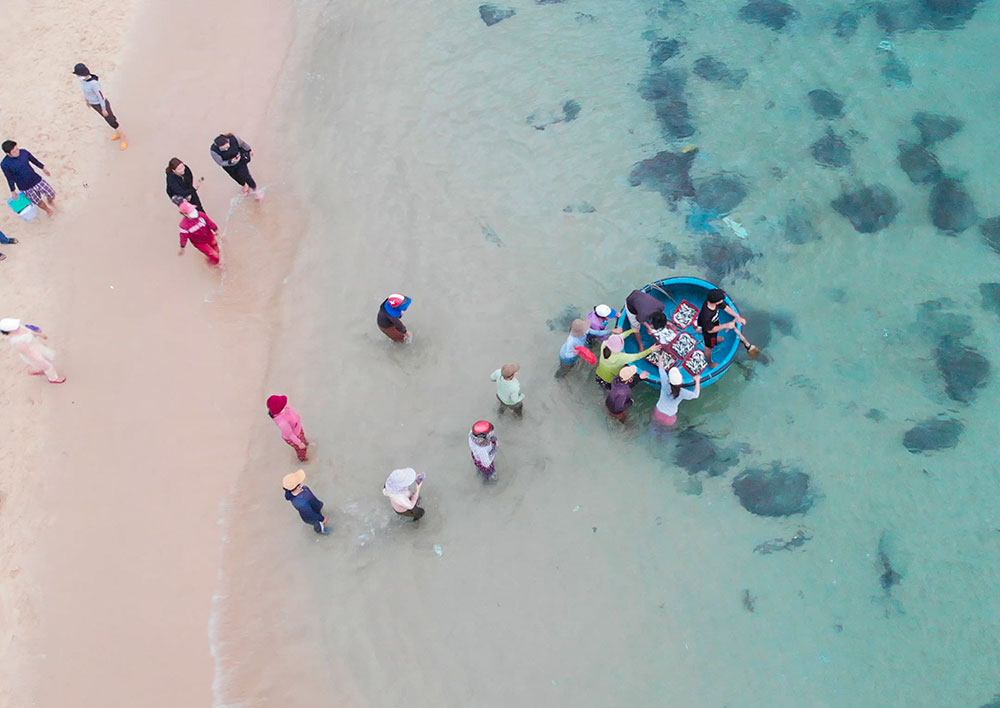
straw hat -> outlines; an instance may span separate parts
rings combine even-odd
[[[21,327],[21,321],[16,318],[9,318],[0,319],[0,331],[10,333]]]
[[[638,370],[636,366],[632,365],[627,365],[621,369],[619,373],[619,377],[622,381],[626,382],[630,380],[637,374]]]
[[[668,375],[668,380],[670,384],[678,386],[683,383],[683,376],[681,372],[678,367],[674,366],[669,370]]]
[[[618,334],[611,334],[605,342],[605,345],[610,349],[612,353],[619,353],[623,351],[625,343],[623,337]]]
[[[577,337],[583,336],[589,330],[589,324],[586,320],[580,319],[573,319],[570,332],[572,336]]]
[[[387,478],[382,492],[386,495],[404,494],[408,492],[410,485],[414,483],[416,479],[416,471],[411,468],[395,469]]]
[[[506,364],[501,367],[501,375],[505,378],[509,378],[513,376],[518,372],[520,368],[519,364]]]
[[[293,490],[304,482],[306,477],[306,472],[302,469],[300,469],[295,472],[288,474],[283,477],[283,488],[288,491],[292,491]]]

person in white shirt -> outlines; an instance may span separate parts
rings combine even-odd
[[[120,150],[128,149],[128,141],[113,111],[110,103],[104,95],[97,75],[92,74],[86,65],[82,63],[77,63],[72,72],[80,78],[81,86],[87,105],[100,114],[114,131],[111,140],[120,140]]]
[[[672,367],[668,372],[661,364],[659,368],[661,385],[660,395],[652,414],[653,421],[665,427],[673,426],[676,422],[678,409],[681,401],[697,399],[700,395],[701,381],[701,375],[694,376],[695,387],[693,392],[682,387],[683,377],[678,367]]]

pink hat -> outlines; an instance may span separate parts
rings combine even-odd
[[[268,398],[266,403],[269,413],[273,416],[277,415],[283,411],[287,404],[287,396],[281,395],[273,395]]]
[[[612,353],[619,353],[623,351],[625,345],[624,340],[620,334],[613,334],[608,337],[605,344]]]
[[[480,420],[475,423],[472,428],[473,435],[481,436],[489,434],[493,429],[493,424],[485,420]]]
[[[179,210],[182,214],[189,215],[197,213],[197,208],[191,203],[186,201],[182,201],[179,205]]]
[[[388,304],[393,307],[397,307],[403,303],[406,299],[404,295],[398,293],[394,293],[389,295],[387,299]]]

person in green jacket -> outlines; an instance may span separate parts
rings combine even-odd
[[[630,329],[620,334],[611,334],[601,348],[597,366],[595,380],[605,389],[610,389],[611,385],[623,367],[644,358],[655,351],[659,351],[663,347],[657,342],[647,349],[636,353],[624,353],[625,338],[635,333],[635,329]]]
[[[521,417],[523,413],[523,402],[525,395],[521,392],[519,380],[515,377],[520,369],[519,364],[506,364],[491,374],[491,380],[497,383],[497,398],[500,405],[498,411],[501,415],[508,409],[512,410],[515,416]]]

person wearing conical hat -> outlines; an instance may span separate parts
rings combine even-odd
[[[402,315],[412,303],[412,298],[399,293],[392,293],[381,303],[377,316],[377,325],[382,332],[393,341],[403,343],[411,342],[412,336],[400,319]]]
[[[606,396],[606,406],[611,416],[622,423],[626,422],[628,409],[633,405],[632,390],[640,381],[648,377],[648,373],[644,371],[639,375],[636,365],[627,365],[622,368],[611,385]]]
[[[594,329],[588,321],[583,319],[574,319],[571,324],[570,333],[559,351],[560,367],[555,374],[555,378],[563,378],[572,368],[580,358],[582,349],[585,356],[593,357],[593,353],[587,354],[587,343],[592,338],[601,339],[615,332],[621,332],[620,328]],[[592,361],[596,364],[596,357]]]
[[[308,449],[309,443],[302,425],[301,418],[296,410],[287,404],[287,396],[281,395],[271,395],[266,402],[268,414],[280,430],[283,438],[296,451],[299,461],[304,462],[308,461]]]
[[[309,487],[304,485],[306,474],[304,470],[300,469],[283,477],[283,485],[285,497],[298,512],[303,522],[312,525],[315,532],[319,534],[328,534],[333,530],[328,527],[328,518],[322,514],[324,503],[315,496]]]
[[[484,481],[491,481],[496,479],[495,461],[498,445],[498,440],[495,434],[493,425],[489,421],[480,420],[473,425],[468,438],[472,459],[476,467],[483,476]]]
[[[421,488],[425,478],[424,474],[417,474],[413,468],[395,469],[387,478],[382,491],[383,495],[389,498],[390,504],[397,515],[411,518],[415,523],[424,515],[425,510],[417,505],[420,495]]]
[[[53,362],[55,352],[39,340],[48,340],[47,336],[37,326],[24,324],[18,318],[2,318],[0,322],[0,334],[7,337],[12,347],[29,366],[31,375],[46,375],[50,383],[59,384],[66,382],[66,377],[58,375]]]

